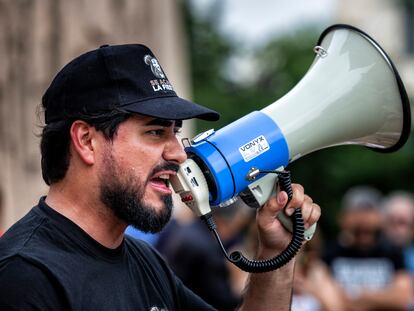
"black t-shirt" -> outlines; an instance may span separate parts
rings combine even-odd
[[[221,311],[234,310],[237,306],[241,299],[233,293],[230,285],[229,272],[219,245],[213,237],[205,224],[196,219],[194,222],[186,224],[174,224],[173,222],[168,225],[166,232],[161,233],[159,242],[156,247],[165,258],[169,264],[171,268],[183,282],[189,288],[211,305]]]
[[[175,276],[157,252],[145,243],[126,236],[121,245],[116,249],[108,249],[94,240],[74,223],[46,205],[42,198],[38,206],[34,207],[30,212],[7,231],[0,239],[0,310],[138,310],[147,311],[196,310],[214,310],[183,285],[181,281]]]
[[[405,268],[403,256],[402,252],[385,241],[380,241],[370,249],[362,250],[344,246],[336,242],[328,246],[324,259],[329,266],[335,279],[350,296],[358,295],[361,291],[370,290],[375,290],[383,288],[391,282],[396,272]]]

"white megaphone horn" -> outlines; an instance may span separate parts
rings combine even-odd
[[[198,216],[210,219],[211,206],[225,206],[234,201],[235,197],[240,197],[250,206],[258,207],[264,204],[274,192],[277,175],[268,172],[278,173],[290,163],[313,151],[332,146],[352,144],[361,145],[383,152],[397,151],[408,140],[411,124],[411,115],[408,97],[398,72],[387,54],[369,35],[354,27],[347,25],[333,25],[322,33],[315,48],[316,57],[305,76],[292,90],[280,99],[260,111],[255,111],[228,125],[218,131],[210,130],[196,136],[186,148],[189,158],[181,167],[179,173],[172,183],[174,190],[179,193],[182,199]],[[240,267],[249,271],[269,271],[269,264],[258,263],[259,269]],[[287,228],[291,228],[291,222],[280,213],[280,218]],[[309,238],[313,233],[313,228],[304,235]],[[238,255],[230,259],[234,262],[239,260]]]

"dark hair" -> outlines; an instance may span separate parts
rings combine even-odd
[[[130,113],[118,110],[94,116],[88,115],[80,116],[76,118],[72,118],[62,121],[52,122],[44,126],[42,131],[40,144],[41,154],[41,160],[42,176],[47,185],[50,185],[60,180],[65,177],[70,161],[70,130],[72,123],[76,120],[83,120],[99,131],[103,133],[106,139],[111,140],[115,135],[120,124],[128,119],[131,115]]]
[[[377,189],[371,186],[367,185],[359,185],[348,189],[344,196],[342,200],[342,209],[345,211],[370,210],[378,210],[380,206],[380,203],[382,199],[382,193]]]

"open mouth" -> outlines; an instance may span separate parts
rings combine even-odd
[[[158,183],[162,183],[167,187],[169,187],[170,182],[169,180],[170,176],[168,174],[164,174],[159,176],[155,178],[154,178]]]
[[[157,176],[150,179],[151,186],[158,190],[162,192],[171,192],[170,187],[170,174],[161,174]]]

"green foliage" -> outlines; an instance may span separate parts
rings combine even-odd
[[[220,2],[216,2],[205,15],[203,19],[195,16],[190,9],[188,2],[184,2],[184,9],[186,24],[189,34],[188,38],[191,58],[191,72],[195,102],[217,110],[222,116],[220,121],[214,124],[217,129],[254,110],[259,110],[282,96],[299,81],[311,63],[314,56],[312,49],[317,37],[317,32],[309,30],[302,31],[292,36],[273,41],[258,50],[254,55],[255,67],[253,74],[257,76],[254,82],[249,84],[237,83],[231,80],[225,70],[228,66],[229,59],[239,51],[242,47],[220,33],[217,27],[221,9]],[[204,130],[211,127],[211,123],[199,121],[197,127],[199,131]]]
[[[217,28],[220,6],[216,4],[204,20],[196,19],[187,6],[185,11],[189,33],[194,101],[219,111],[223,117],[216,123],[200,122],[196,125],[199,131],[214,127],[218,129],[252,111],[261,109],[287,93],[305,74],[314,57],[313,48],[319,36],[319,32],[309,27],[284,37],[274,39],[256,50],[253,59],[255,66],[254,81],[249,83],[238,83],[231,80],[224,70],[227,66],[228,60],[240,50],[240,46],[219,32]],[[414,171],[411,165],[414,154],[414,139],[410,140],[398,153],[386,154],[371,151],[364,147],[354,146],[344,146],[327,149],[312,153],[289,165],[294,182],[303,184],[307,192],[323,208],[323,216],[319,224],[327,235],[336,231],[336,219],[343,194],[350,187],[360,184],[368,184],[376,187],[385,194],[397,189],[412,191],[414,187]]]

